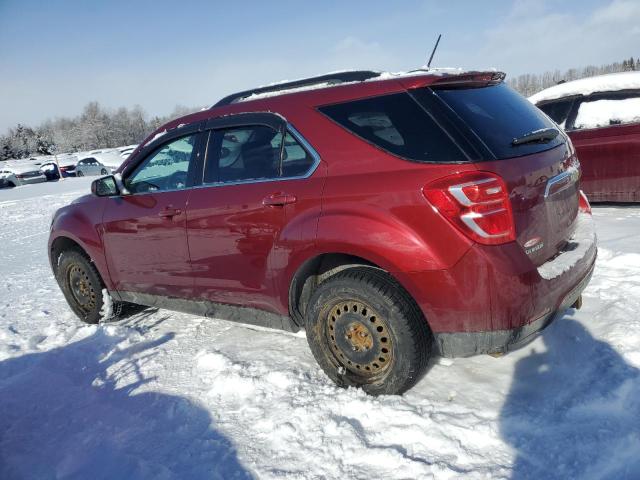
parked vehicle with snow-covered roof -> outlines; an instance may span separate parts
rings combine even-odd
[[[75,171],[77,176],[104,175],[109,174],[111,169],[106,166],[102,163],[94,156],[86,157],[78,161]]]
[[[46,181],[46,176],[40,170],[38,167],[31,164],[22,165],[0,166],[0,187],[13,187],[28,184],[44,182]]]
[[[373,394],[399,394],[412,387],[428,369],[432,355],[461,356],[502,353],[523,346],[571,306],[581,306],[581,294],[593,272],[597,248],[589,204],[580,190],[580,168],[571,142],[547,116],[503,83],[503,72],[449,72],[422,70],[397,75],[368,71],[339,72],[235,93],[220,100],[210,109],[176,119],[154,131],[114,174],[93,181],[92,193],[57,211],[52,221],[49,245],[50,265],[71,308],[84,322],[93,323],[119,315],[130,303],[171,309],[292,331],[304,328],[312,353],[328,376],[341,386],[358,386]]]
[[[549,88],[530,97],[529,100],[540,108],[566,131],[572,140],[582,164],[584,190],[592,201],[640,202],[640,72],[633,71],[592,77],[564,83]]]

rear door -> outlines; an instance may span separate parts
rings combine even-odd
[[[130,194],[108,199],[103,218],[103,235],[109,272],[117,290],[175,297],[190,297],[194,291],[186,233],[186,211],[198,150],[199,132],[192,132],[167,140],[156,147],[124,175],[124,183]]]
[[[583,178],[583,188],[592,201],[640,201],[640,92],[619,92],[593,95],[582,100],[578,106],[569,134],[575,146],[582,166]]]
[[[298,248],[302,234],[312,235],[316,233],[302,232],[303,224],[291,224],[291,219],[303,210],[319,208],[319,200],[324,176],[320,173],[313,175],[319,162],[317,155],[309,151],[280,117],[270,114],[248,114],[211,121],[208,125],[206,159],[201,187],[194,190],[189,200],[187,228],[196,291],[199,297],[212,302],[242,305],[286,314],[279,299],[282,294],[280,280],[288,263],[289,256]]]

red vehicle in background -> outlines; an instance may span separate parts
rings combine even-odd
[[[596,245],[589,204],[579,188],[579,164],[570,140],[538,109],[503,83],[504,74],[497,72],[452,73],[421,71],[400,75],[360,71],[333,74],[242,92],[222,99],[210,109],[182,117],[160,128],[136,149],[116,174],[94,181],[90,194],[59,210],[52,221],[48,252],[54,274],[72,310],[89,324],[116,315],[131,304],[154,306],[295,331],[304,328],[314,357],[330,378],[342,386],[358,386],[373,394],[399,394],[414,385],[426,371],[431,355],[458,356],[505,352],[525,344],[569,307],[577,306],[594,268]]]
[[[624,72],[587,78],[560,84],[533,95],[529,100],[541,109],[565,130],[573,142],[582,166],[582,188],[592,202],[640,202],[640,72]]]

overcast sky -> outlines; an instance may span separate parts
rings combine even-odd
[[[321,2],[251,1],[77,0],[40,1],[28,0],[0,0],[0,133],[19,122],[34,125],[49,117],[76,115],[88,101],[96,100],[108,107],[141,105],[150,115],[169,113],[175,105],[196,106],[210,104],[231,92],[281,80],[297,78],[339,69],[362,68],[396,71],[416,68],[424,64],[438,33],[444,36],[432,65],[471,68],[495,67],[512,75],[606,63],[640,55],[640,0],[500,1],[355,1],[325,0]]]

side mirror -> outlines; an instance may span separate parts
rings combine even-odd
[[[117,185],[116,180],[113,175],[109,175],[95,180],[91,183],[91,193],[99,197],[103,197],[116,196],[120,194],[120,191]]]

